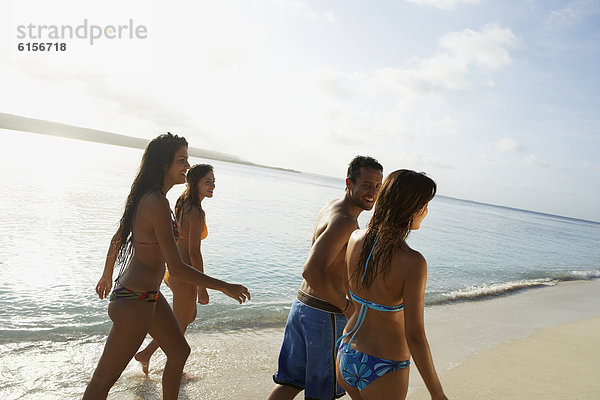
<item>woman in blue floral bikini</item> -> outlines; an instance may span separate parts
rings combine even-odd
[[[348,243],[346,258],[349,280],[349,292],[357,310],[351,317],[339,342],[337,369],[337,379],[340,384],[353,399],[405,399],[408,389],[410,357],[412,357],[433,399],[446,399],[434,366],[424,328],[424,297],[427,273],[427,265],[423,255],[409,247],[405,241],[411,230],[417,230],[427,214],[427,203],[434,197],[436,190],[435,182],[423,174],[408,170],[397,170],[387,176],[378,196],[373,216],[366,230],[358,230],[353,233]]]

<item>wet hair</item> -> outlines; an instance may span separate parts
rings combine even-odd
[[[188,147],[188,143],[184,137],[179,137],[168,132],[158,136],[148,144],[143,154],[139,169],[131,187],[130,192],[127,198],[123,215],[120,220],[119,227],[115,236],[117,252],[117,263],[121,265],[121,272],[131,256],[133,249],[132,226],[132,222],[139,203],[142,198],[149,193],[156,190],[161,191],[164,183],[165,175],[166,171],[173,161],[176,153],[182,146]]]
[[[402,169],[390,173],[385,179],[377,197],[373,215],[369,223],[359,259],[359,266],[351,277],[357,285],[368,288],[372,283],[376,276],[380,274],[384,277],[389,273],[391,260],[395,250],[402,248],[409,234],[414,217],[418,215],[435,195],[437,187],[435,182],[423,173]],[[365,273],[367,258],[369,262],[369,267]],[[363,273],[364,279],[361,283]]]
[[[175,212],[176,218],[179,222],[185,211],[189,211],[194,207],[201,209],[201,204],[198,193],[197,186],[198,182],[210,172],[214,171],[213,166],[208,164],[196,164],[189,169],[186,178],[186,187],[178,199],[175,206]]]
[[[382,165],[375,159],[371,157],[367,156],[356,156],[349,164],[347,172],[347,177],[354,183],[356,183],[356,179],[360,174],[361,167],[364,168],[376,170],[383,171]]]

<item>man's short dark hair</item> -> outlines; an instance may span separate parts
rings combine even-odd
[[[347,173],[347,177],[354,183],[356,183],[356,179],[360,174],[360,169],[364,168],[382,171],[383,173],[383,168],[381,164],[375,159],[371,157],[367,156],[356,156],[350,163],[348,167]]]

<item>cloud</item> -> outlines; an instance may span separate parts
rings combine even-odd
[[[141,120],[145,120],[158,128],[166,129],[170,129],[175,131],[180,130],[183,132],[198,131],[198,126],[190,114],[183,110],[170,104],[168,100],[160,98],[149,91],[133,91],[124,89],[116,82],[100,77],[93,81],[88,81],[83,84],[83,92],[98,99],[104,99],[106,103],[111,105],[116,115],[127,115]]]
[[[437,92],[441,90],[465,90],[477,85],[492,88],[495,84],[488,74],[510,66],[512,62],[512,58],[509,53],[509,49],[515,45],[517,39],[510,29],[501,27],[496,23],[486,25],[479,31],[468,29],[458,32],[449,33],[439,39],[439,50],[428,58],[413,60],[414,68],[403,69],[390,67],[378,69],[373,76],[369,78],[372,82],[367,82],[367,86],[376,85],[401,92],[409,90],[419,93]],[[354,82],[348,82],[347,86],[360,89]],[[358,78],[353,76],[353,81]]]
[[[596,0],[571,0],[568,5],[561,9],[551,11],[547,22],[552,25],[564,25],[568,26],[573,24],[588,16],[600,13],[600,3]]]
[[[322,71],[322,77],[319,84],[320,88],[326,93],[334,97],[341,98],[349,98],[361,91],[361,87],[365,87],[365,84],[369,77],[363,74],[349,73],[333,70]]]
[[[581,166],[585,169],[589,170],[594,173],[599,174],[600,174],[600,165],[592,163],[586,160],[585,160],[581,162]]]
[[[330,12],[325,12],[327,13],[323,13],[323,17],[325,21],[332,23],[337,22],[337,19],[336,19],[334,14]]]
[[[334,95],[348,98],[355,95],[379,96],[384,93],[407,95],[438,93],[442,90],[465,90],[477,85],[492,88],[495,84],[488,74],[512,65],[512,59],[508,50],[515,45],[516,37],[509,28],[502,28],[496,23],[485,25],[480,32],[469,29],[447,34],[439,39],[439,50],[429,58],[413,60],[415,67],[403,69],[391,67],[381,68],[369,74],[347,74],[340,72],[330,72],[322,82],[323,89]]]
[[[476,155],[475,159],[487,164],[497,165],[501,163],[503,161],[496,157],[495,157],[485,154],[481,154],[477,156]]]
[[[514,140],[510,138],[503,138],[497,142],[496,145],[497,150],[504,153],[511,152],[519,152],[524,150],[524,147],[520,144]]]
[[[320,13],[314,10],[310,4],[304,1],[300,0],[271,0],[271,2],[283,8],[287,8],[292,10],[296,14],[304,18],[315,20],[321,20],[327,22],[332,23],[336,22],[336,18],[332,12],[326,12]]]
[[[397,158],[399,162],[396,163],[407,166],[406,168],[417,170],[428,170],[432,167],[438,167],[444,169],[456,169],[456,166],[450,162],[439,157],[438,156],[421,152],[412,152],[398,155]]]
[[[421,82],[426,86],[438,87],[450,89],[466,89],[469,85],[469,78],[473,77],[473,73],[483,73],[500,70],[511,65],[512,61],[508,49],[514,46],[516,41],[515,36],[509,28],[502,28],[496,23],[485,25],[480,32],[468,29],[458,32],[449,33],[439,40],[440,51],[428,59],[423,60],[417,70],[413,71],[414,78]],[[493,81],[486,79],[484,85],[493,86]]]
[[[447,10],[452,9],[456,6],[466,4],[477,4],[483,1],[481,0],[405,0],[408,2],[417,4],[421,6],[426,6],[435,7]]]
[[[390,144],[415,140],[417,134],[424,130],[419,121],[414,119],[407,110],[395,107],[380,108],[376,107],[361,107],[347,106],[335,108],[330,111],[328,124],[331,142],[341,145],[366,145],[373,142],[384,142]]]
[[[463,91],[476,88],[492,88],[491,75],[500,69],[508,67],[512,61],[508,51],[516,39],[510,29],[494,24],[484,25],[480,31],[468,30],[446,34],[438,40],[439,49],[428,58],[413,60],[412,65],[407,68],[384,67],[361,73],[332,70],[317,71],[318,88],[327,99],[326,123],[329,140],[337,145],[367,144],[374,139],[394,145],[415,144],[426,137],[444,138],[459,133],[461,129],[460,121],[453,117],[446,100],[447,91]]]
[[[327,82],[318,86],[323,93],[317,98],[323,98],[322,94],[328,99],[324,123],[328,130],[331,141],[337,145],[366,144],[373,141],[386,143],[390,146],[398,145],[403,146],[428,137],[438,136],[445,137],[454,135],[460,131],[460,124],[451,114],[444,99],[433,93],[413,95],[410,89],[390,89],[389,85],[379,83],[376,71],[370,74],[350,74],[346,76],[339,71],[321,78]]]
[[[529,164],[545,168],[549,168],[554,166],[549,162],[540,158],[533,154],[529,154],[524,158],[525,162],[529,163]]]
[[[502,28],[496,23],[491,23],[484,26],[480,32],[474,31],[470,29],[466,29],[461,32],[456,32],[445,35],[440,41],[440,46],[456,62],[460,64],[467,65],[471,64],[487,70],[498,70],[511,64],[512,59],[508,53],[507,48],[513,46],[515,42],[515,36],[509,28]]]

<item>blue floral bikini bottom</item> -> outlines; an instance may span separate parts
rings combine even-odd
[[[350,347],[342,340],[339,346],[339,366],[341,374],[345,382],[350,386],[363,390],[376,379],[390,372],[405,368],[410,365],[410,361],[396,361],[383,359],[363,353]]]

